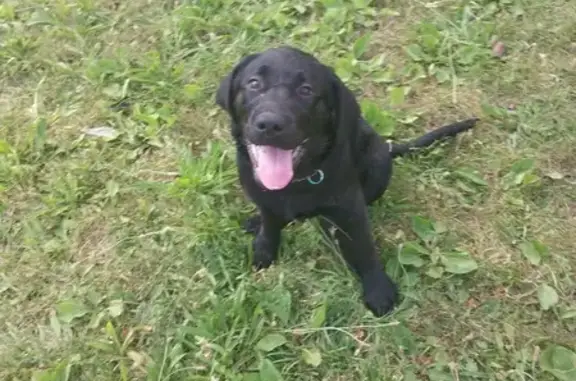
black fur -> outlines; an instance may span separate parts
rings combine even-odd
[[[455,135],[474,126],[478,119],[472,119],[435,130],[411,142],[403,144],[386,143],[362,117],[360,108],[353,94],[329,67],[323,65],[312,56],[292,47],[280,47],[247,56],[238,63],[231,73],[222,80],[215,101],[230,114],[231,132],[237,146],[237,164],[241,184],[246,194],[258,206],[259,214],[249,219],[245,225],[246,230],[255,233],[253,265],[257,268],[267,268],[277,259],[282,230],[290,221],[320,216],[321,227],[327,231],[335,227],[335,237],[346,261],[358,276],[362,285],[365,306],[379,317],[392,310],[398,298],[397,287],[384,271],[374,242],[366,208],[386,191],[392,172],[393,157],[404,155],[415,149],[427,146],[439,139]],[[290,149],[301,147],[303,155],[296,163],[293,180],[284,188],[270,191],[264,188],[255,176],[254,165],[247,149],[247,144],[261,144]],[[306,180],[308,176],[318,174],[320,169],[324,175],[323,181],[315,185]],[[279,127],[270,134],[262,134],[263,126]],[[257,126],[263,113],[268,116],[266,123]]]

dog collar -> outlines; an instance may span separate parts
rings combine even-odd
[[[298,182],[306,180],[309,184],[313,185],[317,185],[323,182],[325,176],[323,171],[320,169],[316,169],[312,174],[303,178],[298,179],[294,180],[294,182]]]

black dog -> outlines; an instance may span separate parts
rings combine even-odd
[[[397,287],[383,270],[374,243],[366,207],[381,196],[387,188],[392,171],[393,158],[408,153],[413,149],[427,146],[439,139],[457,134],[473,127],[478,119],[473,119],[440,128],[406,144],[394,144],[386,142],[362,118],[359,106],[352,93],[329,67],[325,66],[312,56],[293,47],[280,47],[244,57],[221,83],[215,101],[231,116],[231,131],[237,147],[237,163],[241,184],[248,197],[257,205],[260,214],[249,219],[247,229],[255,232],[253,265],[257,268],[267,268],[277,257],[282,229],[293,220],[320,216],[321,227],[327,232],[335,228],[335,236],[345,259],[361,280],[365,305],[377,316],[382,316],[392,309],[398,297]]]

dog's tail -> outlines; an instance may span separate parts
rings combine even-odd
[[[404,156],[416,149],[423,148],[431,145],[438,140],[454,136],[460,133],[468,130],[474,127],[479,120],[478,118],[473,118],[462,121],[441,127],[413,140],[406,143],[391,143],[390,149],[392,157]]]

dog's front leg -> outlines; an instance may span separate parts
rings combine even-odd
[[[252,264],[257,270],[267,268],[278,258],[278,252],[281,240],[281,232],[286,224],[285,222],[264,209],[260,209],[260,224],[256,235],[253,241],[253,259]]]
[[[359,276],[363,289],[363,296],[365,305],[377,317],[383,316],[392,310],[398,298],[397,287],[385,272],[377,254],[362,192],[358,190],[350,197],[346,197],[340,205],[328,208],[321,216],[321,224],[325,232],[330,235],[330,230],[334,228],[334,233],[344,258],[353,271]]]

